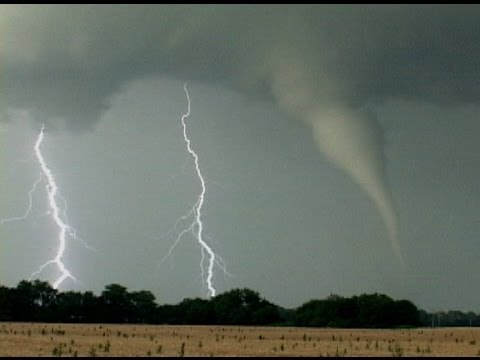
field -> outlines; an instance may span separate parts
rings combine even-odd
[[[336,329],[324,328],[320,329],[280,327],[196,326],[160,326],[138,325],[12,323],[11,323],[0,323],[0,356],[454,356],[480,356],[480,328],[430,328],[391,330]]]

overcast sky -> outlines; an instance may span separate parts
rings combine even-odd
[[[213,282],[218,292],[245,286],[280,305],[293,308],[312,298],[377,292],[410,300],[426,310],[479,310],[480,198],[480,140],[480,6],[346,6],[106,5],[33,6],[0,5],[0,219],[23,215],[29,204],[28,193],[41,171],[33,149],[42,124],[47,125],[41,152],[55,176],[59,191],[68,204],[68,221],[95,251],[69,237],[63,261],[79,282],[65,281],[59,288],[100,292],[106,284],[116,282],[133,289],[152,290],[160,303],[176,303],[187,297],[208,296],[200,271],[201,251],[194,237],[186,235],[163,263],[159,263],[187,222],[176,223],[195,203],[202,187],[185,144],[180,121],[188,106],[183,87],[187,82],[191,101],[191,112],[186,127],[208,188],[202,210],[205,240],[225,262],[228,275],[215,266]],[[56,255],[58,230],[47,213],[46,185],[42,182],[32,197],[32,213],[26,220],[0,225],[0,283],[14,286]],[[57,267],[49,266],[38,277],[53,282],[59,275]]]

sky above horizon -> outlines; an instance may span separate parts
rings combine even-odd
[[[0,220],[23,215],[29,204],[29,191],[42,172],[33,149],[43,123],[46,128],[41,150],[68,207],[66,220],[93,250],[69,236],[62,260],[78,281],[65,280],[59,290],[92,290],[98,293],[109,283],[120,283],[132,290],[145,289],[152,291],[160,303],[176,303],[187,297],[207,297],[205,282],[201,275],[201,251],[195,238],[187,233],[165,261],[161,262],[188,221],[178,221],[194,206],[202,187],[182,135],[181,117],[188,109],[183,85],[187,82],[192,112],[186,120],[191,146],[198,155],[207,190],[202,210],[205,240],[224,261],[227,272],[215,265],[213,283],[218,292],[247,286],[280,306],[295,307],[312,298],[377,292],[410,300],[425,310],[479,310],[480,220],[479,166],[480,100],[480,6],[344,6],[104,5],[0,5]],[[24,220],[0,224],[0,283],[13,286],[54,257],[58,247],[57,230],[48,211],[47,192],[43,181],[32,195],[32,213]],[[52,283],[60,274],[53,264],[37,276]]]

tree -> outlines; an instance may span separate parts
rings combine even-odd
[[[208,300],[197,298],[193,299],[185,299],[177,305],[176,317],[180,324],[203,325],[214,324],[216,323],[216,319],[214,307],[212,302]]]
[[[398,326],[417,326],[419,323],[419,314],[417,308],[410,302],[406,300],[395,301],[386,295],[374,293],[376,294],[365,294],[347,299],[337,295],[332,295],[323,300],[313,300],[306,303],[299,307],[295,312],[294,323],[298,326],[312,326],[321,327],[325,326],[342,327],[388,328]]]
[[[34,302],[36,306],[36,318],[41,321],[50,321],[54,320],[56,314],[56,310],[58,290],[53,288],[50,283],[46,282],[47,281],[34,280],[32,286],[33,288]]]
[[[176,305],[166,305],[158,306],[152,292],[144,290],[129,292],[126,287],[118,284],[108,284],[98,297],[90,291],[84,293],[71,291],[60,293],[47,282],[36,280],[32,282],[23,280],[14,289],[0,285],[0,321],[86,322],[91,323],[105,322],[116,323],[194,324],[245,325],[286,325],[328,327],[383,327],[416,326],[422,324],[430,326],[432,314],[417,309],[413,303],[407,300],[396,301],[383,294],[365,294],[348,298],[333,294],[322,300],[311,300],[296,309],[284,309],[260,297],[258,292],[246,288],[230,290],[211,299],[185,299]],[[443,324],[451,326],[479,326],[480,316],[471,312],[450,311],[442,314]]]
[[[392,311],[393,299],[385,295],[376,293],[374,294],[363,294],[357,297],[358,309],[358,326],[370,328],[374,327],[390,327],[394,324],[392,320],[393,315]]]
[[[214,308],[218,325],[219,324],[226,325],[252,325],[251,312],[251,308],[256,306],[256,305],[260,300],[258,294],[248,289],[234,289],[217,296],[213,299]]]
[[[174,305],[166,304],[157,307],[155,317],[154,323],[157,324],[182,324],[182,322],[178,315],[178,305]]]
[[[57,296],[57,317],[58,321],[63,322],[84,322],[84,316],[82,306],[83,294],[79,292],[69,291],[67,292],[59,293]]]
[[[281,322],[281,318],[279,308],[275,305],[265,300],[261,300],[261,306],[253,312],[252,317],[252,325],[271,325],[276,324]]]
[[[21,280],[13,292],[12,300],[13,302],[12,306],[15,319],[22,321],[50,321],[54,319],[57,290],[52,288],[52,287],[49,283],[38,280],[31,282],[25,280]]]
[[[154,321],[155,311],[157,307],[155,300],[155,296],[149,291],[141,290],[142,291],[133,292],[129,294],[129,298],[131,306],[132,316],[132,322],[139,323],[151,323]]]
[[[102,311],[103,306],[102,299],[98,297],[90,291],[86,291],[86,292],[82,294],[81,305],[81,316],[82,322],[91,323],[95,323],[103,321],[103,315]]]
[[[13,300],[13,292],[14,290],[7,287],[3,286],[0,285],[0,321],[10,321],[14,320],[13,307],[12,308]]]
[[[241,289],[234,289],[217,296],[212,300],[217,322],[219,324],[252,325],[257,325],[277,322],[280,318],[278,307],[261,298],[258,292],[245,288]]]
[[[310,300],[302,305],[295,311],[294,322],[295,326],[309,326],[320,327],[327,326],[329,322],[330,315],[327,309],[327,305],[325,300]]]
[[[404,300],[395,301],[393,308],[394,320],[393,326],[418,326],[421,324],[420,319],[420,315],[418,309],[411,301]]]
[[[131,299],[126,287],[116,284],[109,284],[101,294],[101,301],[103,305],[103,319],[105,322],[118,323],[122,323],[131,322],[133,306]]]

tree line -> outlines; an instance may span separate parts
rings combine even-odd
[[[210,299],[193,298],[184,300],[177,304],[157,304],[155,297],[149,290],[131,291],[119,284],[108,284],[99,296],[90,291],[83,292],[71,291],[61,292],[55,289],[47,282],[38,280],[30,281],[22,280],[13,288],[0,285],[0,321],[49,322],[74,323],[116,323],[194,325],[217,325],[292,326],[353,328],[390,328],[407,326],[412,327],[422,325],[424,314],[409,300],[394,300],[383,294],[365,294],[349,297],[334,295],[322,300],[311,300],[294,309],[285,309],[262,298],[258,292],[246,288],[227,291]]]
[[[477,314],[471,311],[467,312],[464,312],[456,310],[445,311],[431,312],[430,313],[423,310],[419,310],[419,316],[422,326],[435,327],[480,327],[480,314]]]

